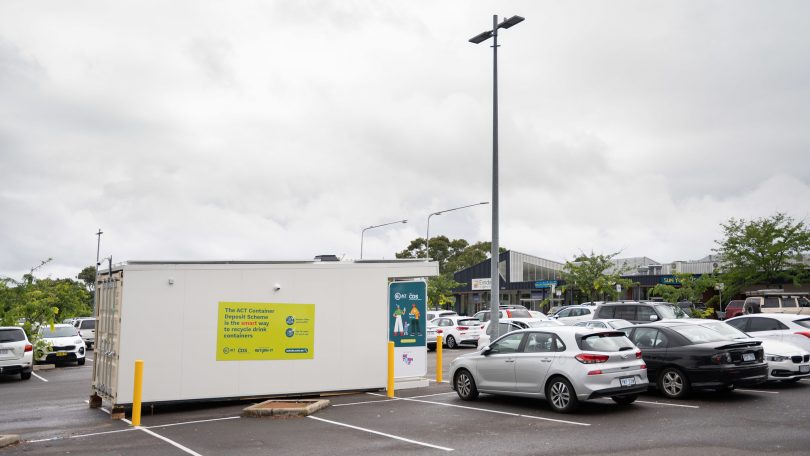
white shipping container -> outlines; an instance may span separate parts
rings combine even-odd
[[[415,260],[362,261],[243,262],[149,262],[131,261],[99,273],[95,357],[92,388],[94,405],[99,405],[99,398],[110,403],[115,411],[132,403],[134,363],[137,358],[144,361],[143,402],[147,403],[253,397],[378,389],[385,388],[387,371],[388,285],[390,280],[434,276],[438,274],[438,263]],[[222,303],[251,303],[269,308],[290,303],[313,310],[311,359],[218,360],[218,342],[223,321]]]

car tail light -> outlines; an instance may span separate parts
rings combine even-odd
[[[647,369],[647,368],[646,364],[642,364],[640,367],[640,369]]]
[[[31,344],[26,344],[24,350],[24,352],[29,352],[33,351],[33,345]]]
[[[592,375],[599,375],[603,373],[602,370],[592,370],[594,371],[589,371],[587,375],[591,376]]]
[[[510,309],[505,311],[507,318],[512,318]]]
[[[642,352],[640,351],[636,351],[635,356],[636,354],[636,359],[642,359]]]
[[[581,353],[577,355],[576,354],[575,359],[584,364],[604,363],[608,361],[609,357],[608,355],[602,355],[583,353]]]
[[[711,357],[711,361],[715,364],[728,364],[732,363],[732,359],[730,353],[726,352],[722,353],[720,353],[716,354]]]
[[[458,326],[457,329],[461,331],[467,330],[470,329],[466,326]]]
[[[795,334],[801,335],[806,337],[810,338],[810,332],[806,331],[801,331],[803,332],[796,332]]]
[[[437,329],[436,332],[438,334],[442,334],[443,332],[443,330],[441,329]]]

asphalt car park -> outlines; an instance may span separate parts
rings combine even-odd
[[[389,454],[398,455],[454,453],[471,454],[627,454],[631,455],[676,454],[807,454],[810,442],[807,425],[810,420],[810,381],[803,380],[793,384],[767,384],[723,394],[698,392],[682,400],[668,400],[654,392],[646,393],[630,406],[618,406],[609,399],[588,401],[574,414],[555,414],[544,401],[482,394],[476,401],[461,401],[448,384],[431,382],[430,387],[398,391],[395,399],[388,399],[383,391],[330,396],[331,406],[307,418],[283,419],[242,418],[241,411],[248,403],[208,403],[143,409],[142,426],[134,429],[126,420],[112,420],[105,411],[87,407],[93,352],[89,351],[86,366],[68,365],[36,373],[30,380],[20,381],[18,376],[0,378],[0,434],[20,434],[22,443],[2,449],[0,454],[57,454],[184,455]],[[474,349],[444,350],[445,383],[450,360]],[[435,353],[428,353],[428,370],[435,373]]]

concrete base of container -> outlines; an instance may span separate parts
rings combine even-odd
[[[271,399],[251,406],[243,409],[242,416],[249,417],[273,417],[278,418],[301,417],[309,415],[328,406],[330,402],[324,399],[316,400],[308,400],[304,399],[292,400],[287,400]]]
[[[409,378],[405,378],[395,379],[395,385],[394,389],[399,390],[429,387],[429,379],[422,377],[411,377]]]

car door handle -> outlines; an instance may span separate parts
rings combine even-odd
[[[508,359],[504,361],[507,363],[513,363],[516,361],[513,359]]]
[[[551,359],[549,358],[544,358],[539,361],[543,362],[551,362]]]

